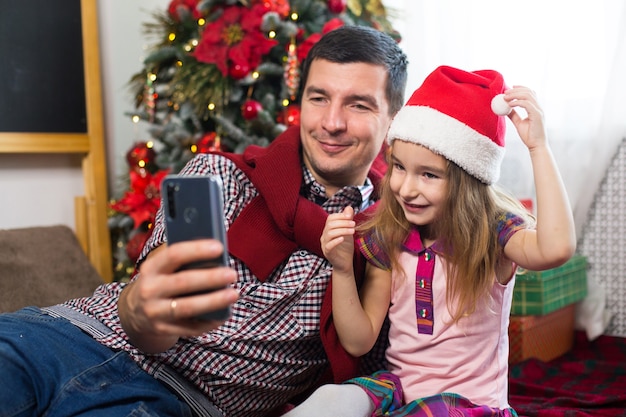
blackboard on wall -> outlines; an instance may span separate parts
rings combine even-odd
[[[81,0],[52,1],[48,0],[0,0],[0,132],[78,133],[87,131],[87,114],[85,98],[85,86],[81,18]]]

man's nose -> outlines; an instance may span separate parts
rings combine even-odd
[[[342,131],[346,130],[347,125],[347,121],[344,107],[340,105],[334,104],[331,103],[326,109],[324,116],[322,120],[322,125],[324,129],[330,132],[335,132]]]

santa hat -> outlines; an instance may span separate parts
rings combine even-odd
[[[501,95],[507,88],[501,74],[492,70],[469,72],[443,65],[430,74],[394,118],[387,136],[390,144],[396,139],[419,144],[455,163],[468,173],[486,184],[493,184],[499,179],[500,167],[504,155],[505,115],[512,111]]]

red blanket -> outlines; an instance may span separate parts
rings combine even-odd
[[[522,416],[530,417],[591,416],[626,416],[626,338],[606,336],[601,336],[590,343],[583,332],[577,332],[573,349],[565,355],[549,362],[542,362],[536,359],[529,359],[510,367],[510,382],[509,397],[510,405]]]

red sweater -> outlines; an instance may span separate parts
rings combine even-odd
[[[270,273],[300,247],[304,248],[322,257],[320,238],[326,221],[327,213],[319,206],[300,195],[302,176],[301,145],[298,127],[292,127],[279,136],[266,148],[250,145],[243,154],[221,153],[232,160],[250,179],[260,194],[250,202],[236,219],[228,231],[229,251],[232,255],[243,261],[260,281],[266,280]],[[359,360],[346,352],[340,344],[332,320],[332,291],[329,285],[322,304],[320,320],[320,336],[330,363],[330,379],[339,382],[357,376]],[[379,159],[368,176],[377,189],[386,165]],[[357,250],[355,256],[355,274],[359,282],[362,278],[365,262]],[[358,221],[364,216],[361,212],[354,218]],[[263,248],[261,254],[259,248]]]

